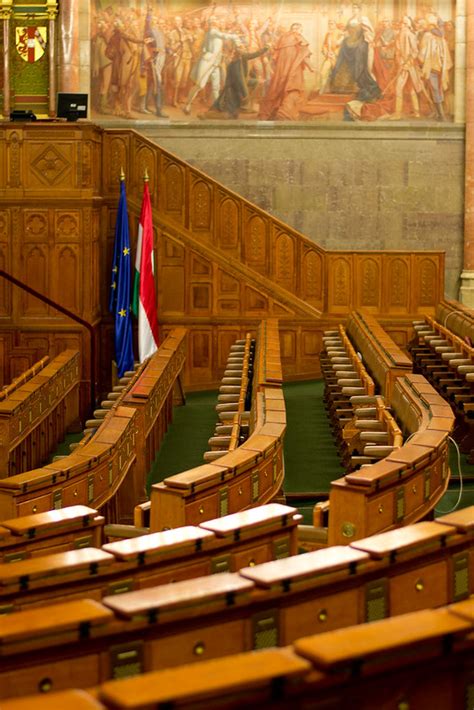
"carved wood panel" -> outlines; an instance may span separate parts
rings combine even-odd
[[[416,272],[415,281],[418,285],[417,295],[417,301],[416,306],[424,308],[435,307],[436,303],[440,300],[439,288],[437,276],[438,272],[438,263],[432,258],[426,257],[426,258],[416,255]]]
[[[143,145],[139,145],[136,149],[132,168],[135,172],[134,183],[137,187],[138,193],[143,194],[144,177],[148,175],[149,186],[151,203],[153,207],[157,207],[159,202],[156,161],[157,159],[157,151],[152,151],[150,147]]]
[[[56,243],[62,243],[67,244],[72,242],[77,244],[80,240],[80,210],[75,210],[65,211],[56,209],[54,217],[55,221],[54,234]]]
[[[185,209],[185,172],[183,167],[177,163],[168,159],[163,159],[163,173],[161,185],[162,194],[160,204],[164,213],[174,221],[184,225]]]
[[[365,255],[356,255],[355,259],[357,274],[355,283],[357,291],[356,296],[356,301],[357,307],[363,307],[370,312],[376,313],[381,310],[382,284],[382,272],[380,258],[376,257],[369,257]]]
[[[409,260],[406,258],[386,256],[387,277],[384,281],[386,285],[386,300],[388,312],[403,313],[407,313],[409,308],[410,289],[409,288]]]
[[[347,313],[353,303],[352,292],[352,261],[350,257],[344,256],[333,256],[329,259],[328,268],[328,311],[335,313]]]
[[[245,263],[260,274],[267,275],[269,269],[267,249],[267,225],[264,219],[259,215],[246,210],[246,221],[244,237],[244,253]]]
[[[27,189],[47,188],[57,190],[72,189],[76,187],[74,168],[74,144],[70,142],[51,141],[46,143],[42,141],[38,143],[32,140],[25,142],[25,162],[28,167],[24,172],[23,182]]]
[[[124,170],[127,184],[130,179],[131,175],[130,167],[128,159],[129,153],[129,140],[127,136],[112,136],[106,135],[104,146],[104,158],[105,182],[108,192],[114,194],[120,194],[118,189],[122,169]]]
[[[25,245],[22,250],[23,271],[22,276],[23,280],[30,286],[41,293],[48,293],[49,275],[49,257],[47,245],[37,244],[33,245]],[[21,315],[30,317],[47,316],[49,307],[37,298],[26,293],[22,293],[21,302],[22,304]]]
[[[73,244],[67,245],[55,245],[53,256],[53,266],[52,270],[56,277],[52,287],[52,295],[55,301],[64,307],[69,309],[76,313],[82,313],[81,301],[80,294],[82,289],[80,288],[81,280],[80,251],[78,246]]]
[[[237,256],[239,252],[240,226],[240,208],[238,202],[234,199],[230,197],[226,197],[223,193],[219,193],[219,199],[217,225],[218,225],[216,236],[218,247],[227,252],[231,252],[233,256]]]
[[[295,240],[285,233],[280,233],[275,237],[274,244],[274,271],[276,282],[289,291],[293,293],[296,291],[296,276],[297,272],[296,265],[296,249]]]
[[[211,241],[213,198],[213,191],[211,185],[207,184],[204,180],[198,177],[191,172],[190,218],[190,229],[195,232],[199,233],[200,239],[204,239],[209,242]]]
[[[307,302],[318,307],[322,307],[323,277],[323,273],[322,256],[315,249],[307,249],[303,256],[301,266],[301,297]]]

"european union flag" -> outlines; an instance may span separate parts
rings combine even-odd
[[[109,310],[115,315],[115,352],[119,378],[123,376],[124,372],[133,370],[134,364],[131,311],[131,267],[129,227],[127,204],[124,180],[122,178],[115,233],[115,238],[112,268],[112,277],[109,304]]]

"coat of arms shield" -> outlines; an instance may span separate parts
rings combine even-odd
[[[38,61],[43,55],[46,49],[47,37],[47,26],[34,26],[22,27],[18,26],[16,29],[16,47],[20,56],[24,61],[32,63]]]

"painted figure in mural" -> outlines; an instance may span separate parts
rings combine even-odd
[[[270,81],[268,90],[260,105],[259,118],[263,120],[297,120],[305,97],[304,76],[305,70],[314,71],[309,62],[310,55],[309,44],[301,33],[302,27],[301,23],[293,23],[288,31],[280,37],[273,51],[274,63],[274,71]]]
[[[193,55],[193,35],[187,24],[180,16],[176,16],[174,20],[174,26],[169,36],[170,52],[173,58],[173,73],[172,78],[173,98],[171,104],[173,106],[177,106],[180,92],[186,88],[191,70]]]
[[[222,91],[208,113],[199,117],[218,118],[220,114],[224,113],[230,118],[235,119],[239,117],[239,113],[243,102],[247,99],[252,90],[252,82],[256,81],[255,77],[249,77],[249,62],[264,55],[268,50],[267,46],[254,52],[246,52],[242,43],[238,42],[234,46],[233,52],[229,63],[227,67],[225,83]]]
[[[324,38],[322,52],[324,58],[321,66],[320,75],[320,93],[326,93],[328,90],[329,79],[335,66],[338,53],[342,42],[344,38],[344,34],[338,27],[334,20],[328,20],[328,30]]]
[[[395,50],[396,34],[391,22],[388,18],[384,18],[382,21],[375,34],[374,49],[374,76],[381,90],[384,91],[392,80],[395,74]]]
[[[399,34],[396,41],[396,54],[398,67],[395,85],[395,110],[391,117],[393,119],[401,119],[403,111],[403,102],[404,92],[408,89],[410,97],[413,115],[416,117],[420,117],[420,109],[419,96],[423,90],[423,85],[418,62],[418,39],[414,26],[410,17],[404,16]]]
[[[147,80],[146,109],[149,105],[149,101],[153,96],[155,104],[155,113],[158,117],[167,118],[168,116],[162,112],[163,98],[163,87],[162,74],[166,56],[166,40],[164,31],[165,25],[163,18],[154,16],[147,15],[144,41],[148,51],[148,57],[146,61],[147,69]]]
[[[107,30],[107,25],[105,21],[101,20],[97,23],[97,30],[92,42],[92,65],[93,69],[92,76],[97,98],[96,109],[101,113],[106,113],[108,105],[108,98],[112,74],[112,61],[107,54],[107,50],[110,34]]]
[[[208,28],[206,33],[205,33],[199,57],[191,72],[191,78],[194,84],[189,93],[186,104],[183,109],[184,113],[190,115],[191,107],[193,101],[197,95],[210,81],[213,101],[216,101],[219,95],[221,87],[221,66],[224,41],[229,40],[236,42],[240,39],[238,35],[221,31],[217,18],[212,15],[208,21]]]
[[[331,91],[335,93],[350,93],[357,92],[357,100],[362,101],[369,101],[379,98],[381,91],[373,75],[374,43],[375,34],[370,20],[362,14],[360,5],[353,4],[353,14],[346,26],[346,36],[341,45],[335,66],[331,75]]]
[[[427,16],[427,31],[424,33],[420,43],[419,60],[422,67],[422,76],[428,83],[438,120],[444,120],[445,116],[443,105],[444,97],[444,93],[447,89],[449,85],[449,72],[452,66],[452,61],[446,40],[445,41],[442,23],[434,14]]]

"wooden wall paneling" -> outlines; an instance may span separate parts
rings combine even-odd
[[[25,243],[21,251],[23,264],[22,273],[22,280],[30,286],[41,293],[48,294],[49,274],[49,250],[47,244],[29,243]],[[43,302],[37,298],[16,288],[16,292],[20,292],[19,300],[21,304],[20,316],[24,318],[30,318],[47,317],[49,314],[49,307]],[[56,274],[56,279],[60,275]]]
[[[77,189],[75,143],[69,139],[73,137],[73,131],[70,137],[64,134],[53,138],[52,132],[46,130],[40,134],[35,131],[34,137],[24,141],[25,163],[28,167],[24,172],[23,183],[26,190],[37,191],[44,191],[44,189],[53,189],[56,193],[61,191]]]
[[[193,384],[200,383],[204,384],[213,382],[214,372],[213,330],[212,327],[202,328],[195,327],[190,332],[188,338],[188,352],[187,361],[190,373],[192,373],[192,380]]]
[[[404,314],[409,312],[410,300],[410,291],[411,265],[409,255],[398,255],[384,254],[384,260],[385,272],[383,281],[385,289],[384,295],[385,305],[384,310],[390,314]]]
[[[167,156],[163,156],[161,162],[162,178],[160,182],[162,195],[161,202],[161,208],[166,217],[175,223],[185,227],[186,207],[186,200],[185,196],[186,180],[185,170],[179,162]]]
[[[283,287],[292,293],[296,294],[297,282],[297,246],[295,238],[287,233],[280,230],[275,230],[273,237],[273,260],[272,271],[274,275],[274,279],[278,285]]]
[[[260,274],[269,277],[268,248],[268,232],[269,220],[265,219],[246,205],[244,209],[243,236],[243,242],[242,246],[243,252],[243,260],[245,264]]]
[[[418,312],[419,308],[424,314],[430,311],[434,313],[436,304],[443,298],[444,294],[439,292],[438,274],[440,269],[439,261],[435,256],[431,256],[419,254],[414,254],[413,257],[413,289],[414,297],[413,312]]]
[[[11,269],[11,262],[10,258],[11,250],[10,227],[10,216],[8,210],[0,210],[0,268],[9,272]],[[0,318],[11,316],[11,286],[5,279],[0,279]]]
[[[322,349],[322,339],[324,328],[318,327],[316,324],[304,323],[299,327],[300,349],[300,361],[298,371],[299,374],[309,372],[319,372],[319,354]]]
[[[237,318],[241,315],[241,290],[242,286],[240,281],[234,276],[220,268],[216,267],[215,287],[216,293],[216,304],[215,311],[217,316]]]
[[[163,316],[184,316],[186,312],[186,295],[187,291],[186,274],[186,256],[184,245],[176,239],[168,234],[161,232],[159,237],[158,256],[158,266],[157,270],[158,276],[158,290],[159,318]]]
[[[305,244],[302,249],[301,272],[301,290],[300,295],[303,300],[321,310],[325,308],[324,299],[323,301],[324,285],[323,276],[324,272],[323,263],[323,255],[314,248],[308,248]]]
[[[280,325],[280,356],[282,364],[286,373],[291,375],[297,373],[299,365],[298,338],[297,328],[292,327],[290,328],[285,327],[281,322]]]
[[[193,316],[211,316],[213,309],[213,265],[208,260],[194,252],[188,253],[187,258],[188,263],[187,286],[186,291],[188,295],[189,301],[187,305],[187,312]]]
[[[102,154],[103,176],[103,185],[105,190],[108,195],[117,195],[117,202],[119,193],[118,188],[120,181],[121,170],[123,169],[125,173],[127,186],[130,182],[131,176],[132,153],[130,149],[130,143],[131,137],[129,133],[118,135],[115,133],[105,133]]]
[[[345,314],[349,312],[353,303],[353,260],[351,255],[342,255],[330,254],[327,259],[328,289],[328,312],[340,314]]]
[[[95,321],[100,316],[101,310],[100,287],[99,289],[101,267],[100,258],[101,230],[101,210],[96,208],[91,210],[90,217],[90,238],[91,242],[90,257],[90,263],[84,257],[82,261],[83,279],[83,283],[89,283],[90,287],[84,297],[84,314],[90,314],[90,320]]]
[[[23,131],[18,128],[9,130],[7,129],[5,133],[6,139],[7,176],[7,182],[6,187],[12,190],[20,192],[19,188],[22,186],[23,160],[23,155],[22,151],[23,145]]]
[[[7,334],[2,334],[0,337],[0,387],[2,387],[9,383],[8,374],[6,370],[8,362],[6,355],[10,350],[9,343],[9,338]],[[1,439],[1,433],[0,436]]]
[[[246,317],[262,318],[269,314],[269,299],[266,295],[254,288],[248,285],[243,282],[243,315]]]
[[[212,237],[214,226],[213,216],[214,212],[214,185],[203,179],[201,175],[192,170],[189,170],[190,190],[190,211],[189,228],[193,233],[198,235],[200,240],[210,244],[213,242]]]
[[[90,249],[86,247],[80,250],[79,245],[75,244],[68,245],[62,244],[58,244],[54,246],[53,257],[52,274],[54,275],[52,284],[50,286],[50,294],[53,299],[61,305],[75,313],[82,314],[83,312],[81,295],[85,292],[89,292],[91,283],[89,278],[81,279],[82,272],[81,263],[81,251],[84,255],[85,261],[90,254]],[[81,281],[82,280],[83,288],[81,288]]]
[[[148,146],[140,142],[137,142],[133,165],[133,181],[137,191],[141,203],[141,197],[143,194],[144,176],[148,173],[148,179],[151,203],[154,208],[158,208],[158,195],[159,189],[158,178],[157,155],[158,151],[154,151]]]
[[[238,258],[241,250],[240,246],[241,236],[241,216],[242,212],[241,205],[238,201],[223,191],[216,188],[216,218],[215,243],[217,247],[234,258]]]
[[[356,273],[355,276],[355,304],[357,308],[361,307],[365,310],[375,315],[381,311],[382,303],[382,267],[380,255],[373,255],[362,254],[356,255],[355,262]]]

